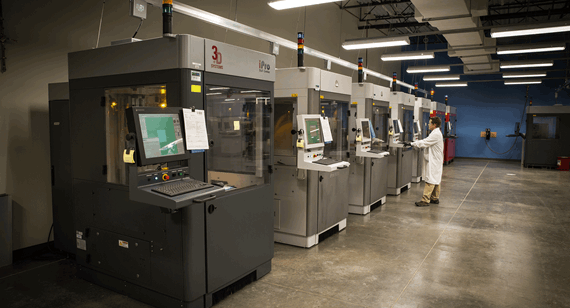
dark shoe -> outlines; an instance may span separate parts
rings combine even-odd
[[[429,203],[421,201],[417,202],[415,202],[415,205],[419,207],[422,207],[429,206]]]
[[[435,204],[439,204],[439,199],[435,200],[430,200],[430,203]]]

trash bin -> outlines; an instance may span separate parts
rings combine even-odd
[[[570,157],[561,156],[563,157],[557,157],[557,169],[563,171],[569,171],[570,167]]]
[[[0,267],[6,266],[12,264],[12,256],[13,252],[12,247],[12,204],[11,197],[6,194],[0,194]]]

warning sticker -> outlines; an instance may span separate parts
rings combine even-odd
[[[129,248],[129,245],[127,241],[125,241],[119,240],[119,246],[123,247],[124,248]]]
[[[197,71],[191,71],[191,80],[194,81],[201,82],[201,72]]]
[[[76,245],[77,249],[85,250],[86,252],[86,240],[81,239],[77,238],[76,241]]]

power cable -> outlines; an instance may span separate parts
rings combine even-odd
[[[134,39],[137,34],[144,20],[142,18],[133,36],[132,35],[132,39],[133,37]]]
[[[99,41],[100,37],[102,22],[103,17],[104,13],[105,0],[103,2],[102,11],[100,19],[100,21],[98,33],[96,47],[94,48],[98,48]]]

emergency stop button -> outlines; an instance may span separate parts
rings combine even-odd
[[[170,179],[171,178],[167,175],[169,174],[163,174],[162,179],[165,181]]]

